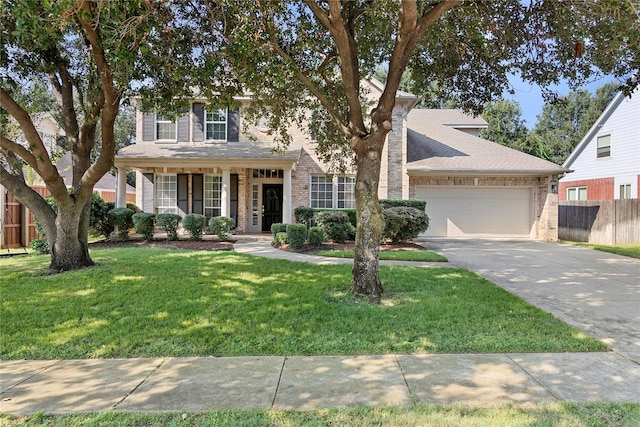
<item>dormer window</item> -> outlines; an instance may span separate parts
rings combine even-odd
[[[209,108],[205,112],[205,122],[206,140],[223,141],[227,140],[227,109]]]
[[[173,121],[167,117],[158,114],[155,121],[156,123],[156,140],[176,140],[176,126],[175,121]]]

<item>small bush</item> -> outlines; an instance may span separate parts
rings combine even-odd
[[[318,247],[322,245],[325,239],[324,231],[321,227],[317,226],[309,228],[308,233],[308,241],[310,246],[314,247]]]
[[[288,244],[294,249],[300,249],[303,247],[307,237],[307,229],[306,225],[302,224],[288,224],[286,227],[286,232]]]
[[[134,213],[139,213],[143,212],[135,203],[131,202],[126,202],[126,207],[134,211]]]
[[[49,245],[47,239],[35,239],[31,241],[30,245],[31,247],[36,253],[41,254],[45,254],[49,253]]]
[[[209,221],[209,227],[220,239],[225,240],[230,236],[230,231],[234,224],[234,220],[229,217],[220,216],[218,217],[212,217]]]
[[[154,230],[155,214],[142,212],[133,214],[132,218],[133,222],[136,232],[142,234],[145,240],[149,241],[153,239]]]
[[[316,209],[309,207],[305,207],[301,206],[294,209],[294,215],[296,223],[303,224],[309,228],[312,224],[311,223],[314,216],[316,212]]]
[[[283,245],[287,243],[287,233],[285,232],[277,232],[274,239],[274,246],[278,247]]]
[[[322,211],[315,214],[318,225],[322,228],[327,239],[331,240],[337,243],[343,243],[355,235],[355,227],[350,223],[349,216],[344,211]]]
[[[114,230],[114,225],[109,221],[108,214],[110,210],[114,209],[115,205],[113,202],[105,202],[99,195],[94,193],[92,197],[90,219],[90,227],[94,230],[97,235],[101,235],[108,239]]]
[[[190,240],[201,240],[204,229],[206,225],[206,216],[199,214],[188,214],[184,217],[183,224],[184,227],[190,235]]]
[[[168,240],[177,240],[178,238],[177,231],[179,223],[182,218],[181,216],[176,214],[169,213],[156,214],[156,225],[165,232],[167,233]]]
[[[422,200],[400,200],[388,199],[384,199],[379,201],[380,205],[383,210],[393,207],[411,207],[420,210],[424,212],[426,207],[426,201]]]
[[[281,223],[273,223],[270,228],[270,230],[274,239],[275,239],[276,236],[278,232],[285,232],[286,234],[286,230],[287,224]]]
[[[118,235],[122,240],[127,240],[128,238],[129,229],[133,227],[133,223],[132,218],[134,211],[128,208],[116,208],[108,211],[108,217],[111,224],[118,228]]]
[[[394,242],[399,242],[414,238],[428,229],[428,218],[425,212],[411,207],[400,207],[387,208],[383,212],[385,219],[385,226],[383,238],[390,239]]]

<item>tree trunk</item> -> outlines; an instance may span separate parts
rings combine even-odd
[[[384,143],[384,134],[375,136],[383,139],[377,143],[369,141],[367,153],[356,153],[356,165],[357,169],[355,194],[358,224],[357,229],[353,269],[353,283],[350,292],[354,294],[357,301],[366,297],[369,303],[376,304],[380,302],[383,290],[379,277],[379,248],[385,225],[384,219],[378,198],[378,187],[380,172],[382,147]]]
[[[51,262],[49,268],[49,272],[53,274],[65,271],[80,269],[94,264],[89,254],[86,227],[87,229],[89,211],[87,202],[80,205],[80,202],[73,201],[58,206],[58,214],[56,220],[57,235],[55,241],[50,242],[51,248]]]

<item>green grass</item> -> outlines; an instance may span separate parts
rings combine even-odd
[[[414,407],[365,407],[303,411],[247,410],[221,410],[188,415],[184,420],[182,414],[139,414],[108,412],[100,413],[48,416],[41,414],[20,418],[0,415],[0,425],[7,426],[152,426],[215,426],[219,427],[258,426],[288,427],[295,426],[383,426],[387,427],[426,426],[442,427],[455,426],[471,427],[492,426],[516,427],[521,426],[555,426],[563,427],[589,426],[628,427],[640,425],[640,404],[581,404],[557,403],[539,405],[532,408],[515,408],[511,406],[480,408],[458,405],[448,405],[420,404]]]
[[[352,271],[349,265],[315,265],[254,257],[231,252],[185,251],[143,247],[124,246],[112,249],[98,249],[91,251],[96,267],[49,276],[45,274],[50,258],[37,255],[0,259],[0,341],[0,359],[46,359],[113,358],[167,356],[333,355],[407,353],[469,353],[603,351],[606,346],[467,270],[460,269],[383,266],[380,271],[385,293],[382,305],[356,304],[349,292]]]
[[[430,250],[400,250],[396,251],[381,251],[379,254],[379,259],[382,260],[409,261],[432,262],[448,262],[447,258]],[[325,250],[314,253],[315,255],[342,258],[354,258],[354,250]]]
[[[598,244],[579,242],[574,242],[564,241],[561,243],[566,243],[578,246],[591,248],[597,250],[635,258],[640,258],[640,244],[616,245],[608,245]]]

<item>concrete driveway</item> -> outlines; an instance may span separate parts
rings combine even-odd
[[[473,271],[531,303],[608,344],[616,352],[640,363],[640,260],[564,244],[527,240],[483,239],[431,239],[422,240],[421,244],[446,256],[453,264]]]

